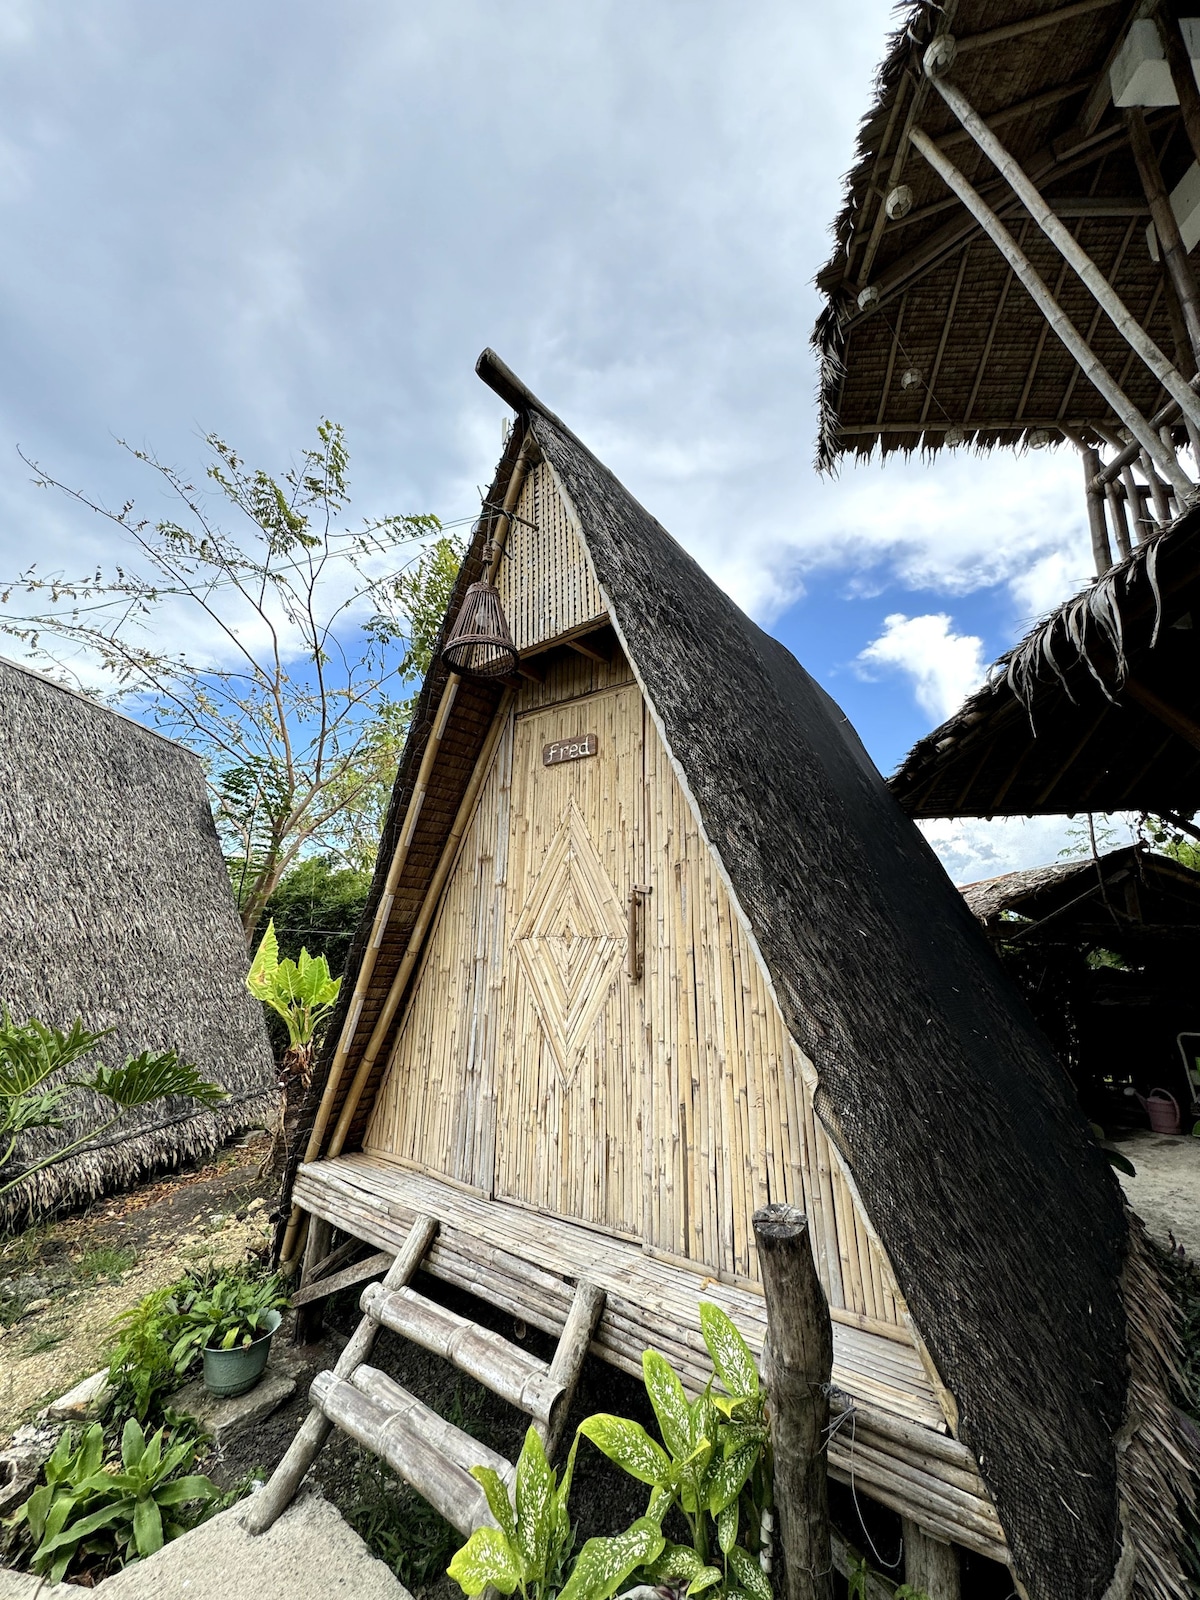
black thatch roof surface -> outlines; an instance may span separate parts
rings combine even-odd
[[[925,842],[894,801],[842,713],[787,651],[751,622],[563,424],[486,351],[479,372],[518,411],[573,506],[618,634],[764,958],[791,1030],[820,1073],[819,1112],[850,1164],[922,1335],[958,1404],[960,1436],[977,1455],[1014,1553],[1017,1574],[1034,1600],[1101,1600],[1122,1552],[1117,1498],[1147,1454],[1138,1437],[1117,1459],[1128,1388],[1128,1343],[1120,1283],[1128,1237],[1119,1190],[1076,1105],[1066,1076],[991,953],[981,930]],[[377,1014],[467,779],[495,688],[463,685],[471,692],[447,723],[448,776],[423,804],[403,889],[405,904],[365,999]],[[439,667],[428,680],[401,766],[372,894],[347,971],[354,974],[370,935],[371,922],[444,679]],[[443,627],[451,625],[486,535],[479,529]],[[515,429],[488,500],[501,500],[522,428]],[[335,1117],[370,1025],[362,1021],[343,1077]],[[313,1115],[330,1068],[336,1025],[313,1085]],[[351,1130],[350,1149],[366,1117],[378,1069]],[[1162,1544],[1177,1530],[1168,1513]]]
[[[817,464],[828,469],[844,454],[941,449],[951,428],[976,445],[1018,444],[1034,429],[1080,429],[1096,442],[1095,427],[1119,428],[1119,421],[1045,322],[991,240],[918,152],[902,150],[910,121],[930,135],[998,212],[1095,352],[1146,416],[1165,399],[1157,380],[1138,362],[1073,273],[1062,274],[1058,254],[924,78],[921,55],[934,33],[949,30],[960,44],[951,79],[995,131],[1162,350],[1171,355],[1176,346],[1158,264],[1151,258],[1144,235],[1149,217],[1121,113],[1111,104],[1107,69],[1132,15],[1129,5],[1101,4],[1087,9],[1053,0],[904,0],[879,73],[875,99],[863,122],[830,260],[816,278],[826,300],[813,336],[823,364]],[[1168,188],[1179,182],[1193,158],[1177,107],[1147,113]],[[914,195],[907,215],[887,221],[885,198],[895,184],[909,185]],[[1007,31],[1056,12],[1062,19],[1032,31]],[[857,297],[869,286],[879,292],[875,303],[860,308]]]
[[[994,666],[987,683],[950,718],[916,744],[889,782],[901,806],[914,817],[1054,814],[1138,810],[1187,818],[1200,809],[1200,508],[1193,508],[1172,526],[1153,535],[1079,595],[1058,608]]]
[[[1130,845],[1098,856],[1058,862],[1013,872],[959,887],[971,912],[985,924],[1009,911],[1035,920],[1056,915],[1084,898],[1105,897],[1107,891],[1134,879],[1152,894],[1160,893],[1179,910],[1175,921],[1194,930],[1200,905],[1200,874],[1167,856],[1152,852],[1139,845]],[[1125,910],[1122,897],[1113,896],[1118,916]],[[1137,922],[1147,920],[1139,903]]]
[[[104,1142],[35,1177],[0,1202],[0,1227],[20,1219],[28,1209],[76,1204],[157,1168],[210,1151],[233,1132],[265,1121],[275,1104],[274,1069],[260,1008],[244,989],[247,953],[196,755],[126,718],[5,659],[0,663],[0,994],[20,1021],[30,1014],[62,1027],[81,1014],[89,1028],[116,1028],[91,1059],[119,1063],[130,1053],[173,1046],[231,1094],[215,1113],[175,1100],[129,1113]],[[81,1094],[70,1103],[74,1135],[107,1119],[103,1101]],[[17,1166],[29,1165],[59,1136],[28,1136],[18,1150]]]

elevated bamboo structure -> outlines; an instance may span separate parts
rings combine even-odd
[[[768,1204],[802,1208],[833,1327],[832,1475],[898,1510],[921,1541],[1007,1564],[1033,1600],[1099,1600],[1132,1538],[1124,1504],[1156,1443],[1127,1418],[1130,1338],[1121,1286],[1131,1246],[1119,1192],[1046,1042],[998,969],[981,931],[832,702],[787,652],[746,618],[570,431],[489,351],[478,370],[517,415],[442,630],[447,638],[489,542],[504,547],[495,574],[520,663],[510,683],[460,678],[435,664],[422,691],[329,1047],[316,1075],[306,1157],[294,1175],[284,1257],[295,1260],[307,1225],[306,1279],[319,1295],[323,1257],[342,1266],[333,1230],[398,1263],[422,1217],[437,1219],[419,1279],[453,1283],[546,1332],[561,1336],[584,1287],[597,1297],[591,1353],[633,1373],[651,1343],[676,1362],[694,1392],[709,1379],[697,1303],[714,1298],[761,1348],[766,1318],[752,1217]],[[363,1311],[415,1330],[438,1317],[369,1288]],[[360,1401],[326,1384],[313,1425],[363,1426]],[[1143,1362],[1149,1392],[1165,1394],[1163,1371]],[[412,1406],[397,1400],[395,1428],[411,1428]]]
[[[277,1102],[274,1067],[260,1007],[245,990],[246,946],[208,804],[202,763],[191,751],[26,668],[0,658],[0,995],[19,1022],[30,1016],[65,1029],[80,1014],[90,1030],[115,1029],[90,1059],[119,1065],[129,1054],[175,1048],[230,1095],[214,1112],[185,1099],[159,1102],[128,1112],[108,1135],[67,1160],[35,1174],[0,1199],[0,1230],[22,1226],[30,1216],[81,1203],[163,1168],[209,1153],[232,1134],[270,1121]],[[7,1176],[16,1176],[54,1148],[107,1120],[112,1108],[82,1091],[69,1099],[62,1131],[23,1135]]]

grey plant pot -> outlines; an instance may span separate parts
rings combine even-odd
[[[281,1322],[281,1312],[275,1310],[268,1313],[268,1331],[249,1345],[228,1350],[205,1349],[203,1353],[203,1376],[206,1389],[215,1396],[227,1398],[243,1394],[255,1386],[262,1376],[267,1363],[272,1339]]]

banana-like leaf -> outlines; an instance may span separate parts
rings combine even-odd
[[[500,1530],[486,1527],[476,1530],[454,1556],[447,1569],[448,1575],[456,1581],[467,1596],[476,1597],[491,1585],[504,1595],[510,1595],[521,1581],[517,1555]]]
[[[270,989],[272,978],[279,964],[277,936],[271,919],[254,956],[246,980],[246,984],[251,993],[261,1000],[265,1000]]]
[[[609,1600],[634,1569],[654,1560],[662,1550],[665,1541],[660,1528],[650,1519],[640,1518],[623,1533],[612,1538],[590,1538],[582,1548],[570,1577],[560,1593],[559,1600]]]
[[[220,1085],[203,1078],[195,1066],[181,1060],[174,1049],[160,1053],[148,1051],[129,1058],[121,1068],[98,1067],[90,1080],[78,1083],[76,1087],[88,1088],[123,1109],[137,1107],[168,1096],[183,1096],[193,1099],[210,1108],[220,1104],[228,1095]]]

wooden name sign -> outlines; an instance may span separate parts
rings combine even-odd
[[[554,741],[543,746],[543,766],[549,766],[593,756],[597,753],[598,743],[597,735],[593,733],[577,739],[571,740]]]

